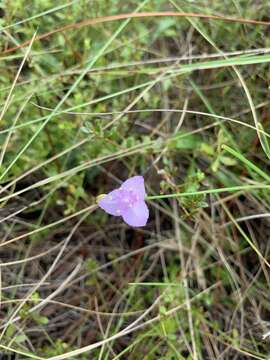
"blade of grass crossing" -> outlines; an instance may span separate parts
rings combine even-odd
[[[248,168],[256,173],[268,182],[270,182],[270,176],[262,170],[257,166],[247,159],[241,154],[237,151],[224,144],[222,147],[225,150],[233,156],[239,160],[244,164],[247,165]]]
[[[4,178],[4,177],[9,171],[16,162],[21,156],[28,148],[31,144],[37,137],[43,129],[57,112],[73,92],[78,85],[84,77],[103,54],[105,51],[111,44],[117,36],[121,33],[123,29],[127,26],[131,19],[129,18],[122,23],[114,33],[103,46],[89,63],[86,67],[84,71],[80,74],[73,84],[54,109],[48,116],[44,122],[41,125],[30,139],[25,145],[19,152],[0,177],[0,180]],[[134,12],[138,12],[149,0],[144,0],[137,8]]]

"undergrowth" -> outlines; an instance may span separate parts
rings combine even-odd
[[[270,203],[269,90],[269,1],[118,0],[31,1],[14,0],[0,2],[1,49],[0,56],[0,212],[1,296],[0,359],[103,359],[159,360],[190,359],[269,359],[270,319],[269,284],[270,249],[268,243],[270,233],[269,212]],[[121,182],[134,175],[144,175],[151,217],[144,228],[130,228],[118,217],[109,216],[96,205],[96,197],[117,188]],[[153,16],[153,12],[191,13],[195,16]],[[148,13],[142,17],[119,19],[119,14]],[[242,19],[263,20],[265,24],[245,23]],[[83,21],[110,16],[94,24]],[[217,14],[218,19],[206,18]]]

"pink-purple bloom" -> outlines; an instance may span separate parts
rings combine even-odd
[[[129,225],[134,227],[138,227],[145,226],[149,217],[149,210],[145,202],[146,194],[144,183],[144,178],[141,176],[134,176],[124,182],[123,183],[120,188],[112,191],[103,197],[98,201],[98,205],[109,214],[116,216],[122,216],[123,220]]]

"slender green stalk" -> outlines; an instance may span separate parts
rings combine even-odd
[[[267,174],[257,166],[247,159],[241,154],[235,150],[224,144],[223,146],[222,144],[222,148],[231,154],[231,155],[235,157],[250,168],[252,170],[263,178],[268,182],[270,182],[270,176]]]
[[[48,116],[46,120],[42,123],[38,129],[30,139],[25,145],[18,153],[17,155],[1,175],[0,180],[8,173],[11,168],[37,137],[52,118],[66,101],[69,97],[74,91],[81,81],[106,50],[122,31],[127,25],[131,19],[129,18],[122,23],[114,33],[103,46],[98,52],[96,56],[89,62],[84,70],[78,77],[70,88],[67,92],[58,103],[54,109]],[[145,4],[149,0],[145,0],[138,6],[135,12],[139,11]]]
[[[25,358],[29,358],[39,360],[46,360],[46,358],[40,357],[30,353],[21,351],[16,349],[11,348],[4,345],[0,344],[0,348],[2,348],[4,350],[8,351],[12,353],[18,354],[27,357]]]
[[[251,185],[241,185],[237,186],[220,188],[214,189],[210,189],[199,191],[193,192],[189,192],[177,193],[160,195],[148,196],[147,195],[146,200],[154,200],[170,198],[184,197],[191,196],[220,193],[227,192],[249,191],[255,190],[270,189],[270,185],[262,184],[253,184],[255,185],[249,184]]]
[[[16,26],[21,25],[30,21],[56,12],[64,9],[65,8],[70,6],[75,3],[79,1],[80,0],[74,0],[70,2],[56,7],[52,8],[40,13],[22,20],[12,24],[8,25],[4,27],[0,28],[0,32],[11,28]]]

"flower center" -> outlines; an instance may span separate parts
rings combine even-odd
[[[121,203],[121,207],[126,209],[127,208],[133,207],[136,202],[138,201],[138,197],[135,192],[131,190],[127,190],[121,189],[120,194],[120,199],[119,199]]]

